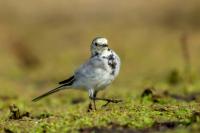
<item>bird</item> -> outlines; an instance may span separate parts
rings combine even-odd
[[[123,101],[121,100],[112,99],[104,98],[100,98],[96,96],[99,91],[104,89],[113,82],[118,75],[120,71],[121,62],[119,57],[108,45],[108,40],[104,37],[95,37],[92,41],[90,48],[90,51],[91,55],[89,59],[77,69],[76,70],[73,75],[68,78],[67,79],[60,82],[58,87],[51,90],[31,100],[35,102],[49,95],[62,90],[70,88],[77,89],[83,89],[87,91],[88,91],[89,97],[93,102],[90,102],[89,107],[90,109],[94,109],[92,107],[92,103],[95,110],[96,110],[96,105],[95,101],[98,100],[106,101],[108,103],[104,104],[106,105],[110,103],[118,103]]]

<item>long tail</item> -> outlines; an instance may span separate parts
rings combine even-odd
[[[45,93],[40,96],[37,97],[32,100],[32,101],[36,102],[41,99],[49,95],[59,91],[64,89],[62,88],[65,87],[71,87],[73,84],[75,80],[73,75],[71,78],[70,76],[70,78],[59,83],[60,84],[62,84],[58,87],[53,89],[48,92]]]
[[[58,87],[49,91],[50,92],[47,92],[37,97],[32,100],[34,102],[36,102],[45,97],[49,95],[59,91],[63,89],[61,88],[65,86],[66,85],[62,85]]]

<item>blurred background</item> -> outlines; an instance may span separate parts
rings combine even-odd
[[[200,53],[200,0],[194,0],[187,1],[179,0],[128,0],[124,1],[116,0],[83,0],[67,0],[63,1],[43,0],[21,0],[20,2],[15,0],[0,0],[0,85],[0,96],[15,96],[30,100],[37,95],[49,88],[54,87],[57,82],[66,78],[72,75],[74,70],[90,56],[89,50],[92,39],[97,36],[102,36],[108,38],[110,47],[118,53],[122,61],[122,68],[119,77],[107,91],[110,93],[114,88],[117,90],[123,90],[124,94],[135,95],[128,92],[131,91],[140,90],[147,86],[153,86],[166,79],[167,75],[174,69],[183,72],[185,64],[182,45],[187,44],[190,57],[191,68],[197,75],[200,71],[200,65],[199,61]],[[78,95],[72,91],[71,94]]]

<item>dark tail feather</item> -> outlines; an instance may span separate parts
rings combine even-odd
[[[61,84],[67,84],[73,82],[75,79],[74,75],[69,78],[58,83]]]
[[[43,95],[37,97],[32,100],[34,102],[36,102],[45,97],[49,95],[59,91],[62,90],[61,88],[67,85],[62,85],[54,89],[52,89],[52,90],[48,92],[43,94]]]

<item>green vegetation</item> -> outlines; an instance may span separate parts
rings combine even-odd
[[[21,3],[10,0],[0,2],[0,76],[0,132],[100,132],[120,132],[124,131],[131,132],[156,132],[183,133],[198,132],[200,129],[200,81],[199,70],[200,65],[199,60],[200,55],[199,24],[199,4],[194,1],[182,2],[182,6],[177,6],[181,0],[170,0],[166,2],[156,1],[151,1],[151,4],[144,1],[132,3],[117,2],[115,7],[112,2],[105,3],[89,1],[85,3],[78,1],[69,3],[64,1],[63,3],[42,1],[39,7],[35,1]],[[122,66],[120,74],[114,83],[105,90],[99,93],[99,97],[104,97],[122,99],[122,103],[114,104],[110,103],[107,107],[101,107],[106,103],[99,101],[97,103],[98,111],[87,112],[89,102],[88,93],[80,90],[66,90],[46,98],[36,103],[31,102],[32,99],[42,93],[56,86],[59,81],[71,76],[72,72],[89,57],[89,48],[92,38],[100,35],[107,37],[109,41],[109,46],[119,53],[122,61]],[[186,40],[182,41],[182,36],[187,34]],[[187,48],[182,49],[181,44],[187,45]],[[114,6],[111,11],[110,5]]]
[[[60,98],[50,98],[50,100],[33,105],[29,101],[24,102],[17,100],[13,103],[18,103],[19,108],[14,105],[10,107],[10,114],[6,104],[2,103],[3,112],[0,113],[4,114],[1,119],[1,129],[6,130],[17,132],[23,132],[21,131],[30,132],[55,132],[60,131],[64,132],[68,131],[72,132],[87,130],[96,127],[98,129],[111,127],[117,124],[118,126],[113,129],[121,127],[125,130],[129,129],[141,131],[145,129],[151,131],[159,131],[163,125],[164,130],[177,127],[181,129],[187,127],[189,132],[190,128],[198,132],[199,128],[194,127],[194,129],[191,127],[199,123],[200,112],[199,111],[200,107],[198,103],[194,102],[185,102],[184,99],[179,101],[166,94],[162,93],[157,94],[151,93],[152,94],[143,95],[143,97],[131,98],[126,98],[123,103],[117,104],[111,104],[105,107],[100,107],[100,102],[99,107],[98,111],[86,112],[88,101],[81,101],[80,103],[73,105],[66,101],[61,102],[64,97]],[[23,105],[19,104],[23,102]]]

